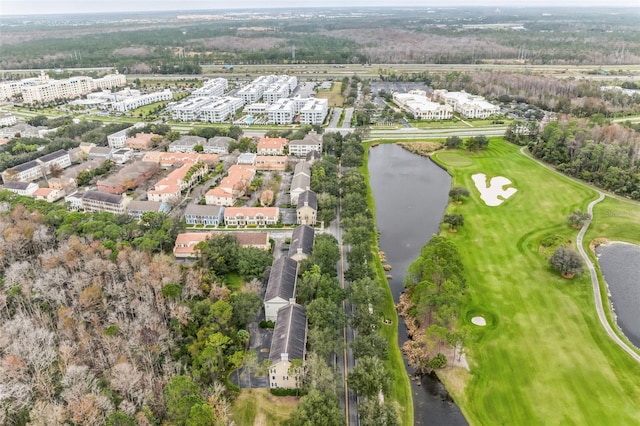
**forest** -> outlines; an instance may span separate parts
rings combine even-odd
[[[233,19],[205,22],[176,20],[174,16],[164,16],[153,25],[131,26],[139,16],[129,17],[125,15],[106,24],[70,26],[68,21],[63,24],[11,21],[3,29],[3,52],[0,69],[58,68],[112,66],[125,73],[200,74],[202,65],[225,64],[323,63],[328,64],[355,63],[462,63],[473,64],[509,61],[531,64],[636,64],[640,58],[640,35],[637,31],[637,11],[631,10],[616,14],[594,9],[555,9],[553,14],[544,15],[540,9],[502,9],[498,11],[492,8],[436,9],[417,8],[412,10],[370,8],[351,13],[347,10],[298,13],[247,14],[242,20]]]

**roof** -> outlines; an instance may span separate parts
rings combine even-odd
[[[110,147],[99,147],[97,146],[90,149],[89,153],[90,157],[92,155],[108,155],[112,153],[112,148]]]
[[[22,190],[26,190],[33,183],[29,182],[11,181],[7,181],[9,182],[4,183],[3,188],[5,189]]]
[[[69,155],[68,154],[65,150],[59,150],[52,153],[43,156],[38,159],[39,160],[45,163],[56,159],[65,156]]]
[[[312,150],[307,153],[306,158],[307,161],[319,159],[321,159],[321,153],[316,150]]]
[[[288,141],[286,138],[274,138],[262,137],[258,139],[257,146],[258,150],[263,149],[276,149],[280,150],[284,148]]]
[[[39,167],[40,165],[37,161],[33,160],[25,163],[20,164],[10,168],[12,170],[16,172],[21,172],[32,169],[32,168]]]
[[[294,189],[298,189],[307,190],[310,185],[310,178],[308,175],[302,174],[296,174],[292,179],[290,188],[293,192]]]
[[[307,225],[300,225],[293,229],[289,251],[290,255],[295,254],[298,252],[299,248],[303,254],[311,254],[313,248],[315,232],[313,228]]]
[[[305,161],[301,161],[296,164],[296,165],[294,169],[294,176],[299,174],[302,173],[306,174],[307,176],[311,176],[311,168],[310,164]],[[316,152],[318,151],[314,151],[312,152]]]
[[[289,360],[304,358],[307,332],[307,322],[306,311],[303,306],[295,304],[291,304],[278,310],[277,317],[272,339],[269,357],[272,364],[280,362],[282,354],[287,354]]]
[[[83,200],[86,199],[103,202],[113,204],[121,204],[123,197],[119,195],[108,193],[97,191],[86,191],[82,197]]]
[[[312,133],[308,133],[302,140],[294,140],[289,142],[289,145],[317,145],[322,143],[322,138],[320,135]]]
[[[221,136],[215,136],[217,137],[210,138],[207,143],[208,145],[222,147],[228,147],[230,142],[235,142],[235,139],[229,137]]]
[[[153,212],[160,212],[163,202],[144,201],[132,200],[128,205],[127,209],[130,211]]]
[[[297,269],[298,265],[295,260],[283,256],[275,260],[272,265],[269,277],[264,300],[266,302],[278,297],[287,300],[294,298],[297,278]]]
[[[34,197],[47,197],[51,194],[58,191],[57,189],[49,188],[39,188],[33,193]]]
[[[224,208],[222,206],[210,205],[188,204],[185,210],[184,215],[213,216],[219,216],[221,212]]]
[[[305,206],[305,202],[307,205],[317,211],[317,197],[315,192],[308,190],[301,193],[298,198],[297,209],[301,208]]]
[[[268,233],[264,232],[234,232],[233,234],[236,239],[241,246],[248,246],[267,245],[269,242]]]
[[[176,141],[171,143],[170,145],[172,146],[181,145],[189,145],[193,146],[197,145],[201,145],[207,141],[207,139],[199,136],[189,135],[185,135]]]

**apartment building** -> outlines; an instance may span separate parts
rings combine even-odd
[[[316,151],[321,153],[323,148],[322,136],[313,131],[305,136],[302,140],[293,140],[289,142],[289,154],[294,155],[300,157],[306,157],[308,153],[312,151]]]
[[[32,182],[13,181],[9,181],[4,183],[4,184],[0,189],[4,189],[19,195],[26,196],[32,196],[39,189],[38,185]]]
[[[328,113],[328,99],[311,98],[305,102],[299,112],[301,124],[323,124]]]
[[[116,74],[97,79],[84,76],[78,76],[65,79],[55,80],[46,75],[43,70],[39,78],[22,80],[20,88],[24,102],[29,104],[38,103],[43,103],[61,99],[72,99],[89,93],[97,89],[107,89],[126,85],[126,78],[124,75]]]
[[[205,195],[206,205],[233,206],[238,197],[243,196],[256,175],[256,169],[252,166],[232,165],[227,172],[227,176],[222,179],[218,186],[208,191]]]
[[[128,138],[127,134],[132,127],[127,128],[114,133],[107,136],[107,140],[109,147],[116,149],[125,147]]]
[[[433,100],[441,101],[453,107],[453,109],[465,118],[487,118],[500,112],[499,106],[489,103],[483,96],[469,94],[463,91],[459,92],[449,92],[443,88],[439,90],[434,90],[433,95]]]
[[[147,197],[149,201],[164,202],[168,203],[178,201],[182,191],[192,186],[203,176],[208,172],[208,167],[206,163],[202,162],[198,162],[194,164],[186,163],[155,184],[154,189],[147,192]]]
[[[161,213],[168,214],[170,211],[170,207],[167,203],[148,201],[143,201],[133,200],[128,203],[127,209],[127,214],[137,220],[140,220],[145,213]]]
[[[97,191],[86,191],[81,197],[81,201],[82,209],[86,212],[107,212],[115,214],[126,214],[127,206],[131,200],[130,198],[124,195],[120,195],[105,193]]]
[[[238,110],[242,109],[245,103],[243,99],[236,97],[224,97],[222,98],[213,99],[209,104],[202,107],[200,111],[199,120],[205,122],[219,123],[231,120]]]
[[[192,92],[191,96],[198,97],[219,97],[224,95],[228,88],[228,80],[224,78],[215,78],[205,81],[202,87],[197,89]]]
[[[284,138],[279,138],[259,137],[257,143],[257,155],[285,155],[285,148],[288,143],[288,139]]]
[[[45,155],[35,160],[12,167],[2,172],[2,177],[4,182],[13,181],[19,181],[24,182],[33,181],[45,177],[51,172],[52,168],[57,167],[61,169],[65,169],[71,165],[71,157],[65,150],[59,150],[58,151]]]
[[[393,95],[394,102],[403,110],[412,114],[416,119],[429,120],[437,120],[452,119],[454,108],[448,104],[441,104],[437,102],[433,102],[426,96],[426,92],[419,90],[413,90],[408,93],[399,93],[395,92]]]
[[[143,106],[162,101],[169,101],[173,99],[173,96],[170,90],[166,89],[167,90],[137,96],[122,100],[111,104],[112,109],[122,112],[126,112]]]
[[[224,221],[226,225],[233,226],[239,226],[254,225],[259,226],[274,225],[278,223],[279,219],[279,207],[227,207],[224,212]]]

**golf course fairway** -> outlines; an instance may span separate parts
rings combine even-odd
[[[453,184],[466,187],[472,195],[460,204],[450,203],[447,212],[463,214],[465,223],[455,234],[447,232],[448,227],[443,225],[441,232],[456,243],[463,259],[468,285],[468,302],[460,319],[461,325],[470,331],[464,346],[471,372],[444,371],[441,376],[471,425],[637,425],[640,421],[640,366],[608,337],[598,320],[588,272],[568,280],[548,267],[548,257],[555,247],[541,247],[542,240],[574,248],[578,231],[567,224],[567,216],[576,209],[586,210],[588,203],[599,196],[595,191],[545,168],[519,152],[519,148],[500,139],[492,139],[487,150],[471,153],[462,151],[435,153],[433,159],[448,169],[454,179]],[[484,173],[489,178],[503,175],[518,192],[497,206],[486,206],[472,180],[475,173]],[[593,223],[598,231],[588,233],[592,237],[606,237],[606,228],[598,215],[603,210],[596,208]],[[638,215],[620,215],[612,218],[618,221],[638,222]],[[473,326],[471,319],[479,316],[488,319],[485,327]],[[606,209],[640,209],[634,205],[610,206]]]

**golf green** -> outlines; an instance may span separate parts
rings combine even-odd
[[[519,148],[498,139],[492,139],[487,150],[472,154],[461,151],[436,153],[433,158],[448,168],[454,179],[454,184],[466,187],[472,195],[461,204],[451,203],[447,212],[463,214],[465,222],[456,234],[447,233],[443,225],[442,234],[456,242],[464,261],[469,289],[468,302],[459,326],[468,328],[469,337],[464,345],[471,371],[462,381],[449,387],[471,425],[637,425],[640,418],[640,367],[607,336],[598,320],[594,306],[592,289],[588,274],[568,280],[551,270],[539,244],[549,234],[574,244],[578,232],[567,224],[566,215],[577,209],[586,210],[587,204],[598,196],[594,191],[541,166],[519,152]],[[470,177],[476,173],[506,177],[518,191],[507,202],[495,207],[486,206]],[[469,320],[478,314],[487,320],[487,327],[473,326]],[[444,372],[444,380],[461,376]],[[457,158],[468,160],[468,166]]]

